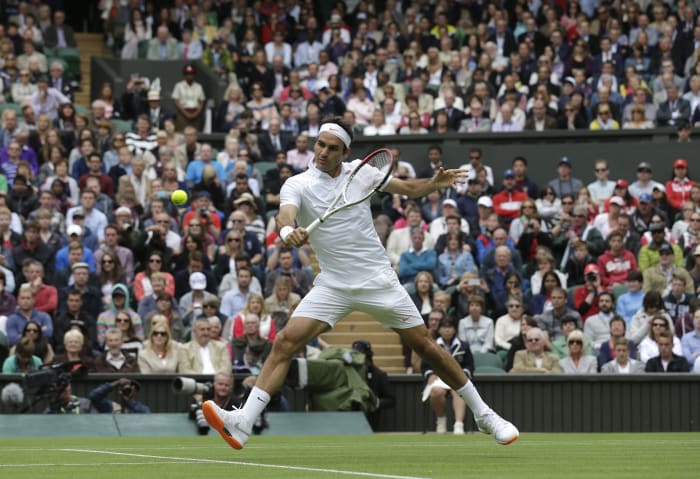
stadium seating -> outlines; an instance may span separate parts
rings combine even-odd
[[[261,161],[254,164],[254,168],[259,171],[262,177],[264,178],[266,174],[269,170],[274,169],[278,166],[275,162],[267,161]]]
[[[494,353],[490,353],[472,352],[474,359],[475,369],[479,369],[483,367],[497,368],[503,371],[503,362],[499,356]]]

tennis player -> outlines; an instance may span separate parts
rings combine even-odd
[[[234,449],[241,449],[248,439],[254,422],[270,401],[270,397],[282,387],[293,355],[315,337],[331,328],[342,318],[352,311],[360,311],[371,315],[388,328],[394,329],[408,345],[430,364],[437,375],[463,398],[474,414],[477,425],[482,432],[493,435],[499,444],[510,444],[519,437],[517,428],[494,412],[484,401],[456,361],[430,338],[421,316],[392,269],[386,252],[376,234],[368,200],[341,211],[330,217],[309,236],[304,227],[323,214],[341,190],[345,180],[356,164],[342,161],[348,156],[353,135],[350,127],[338,117],[321,124],[314,148],[314,159],[306,171],[287,180],[282,187],[277,223],[282,241],[299,248],[309,239],[318,259],[321,271],[314,282],[314,286],[297,307],[284,329],[276,336],[272,350],[245,405],[240,410],[224,411],[212,401],[204,402],[203,411],[208,422]],[[466,180],[467,170],[446,169],[440,167],[431,178],[401,180],[391,177],[379,188],[388,193],[420,197],[438,189],[452,187]]]

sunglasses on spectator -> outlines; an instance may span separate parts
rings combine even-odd
[[[567,343],[569,344],[576,344],[581,345],[583,344],[581,340],[572,340]]]
[[[103,264],[113,264],[114,262],[113,260],[109,259],[104,259],[100,262]]]
[[[25,332],[30,333],[37,333],[40,331],[37,329],[33,328],[29,328],[25,330]]]
[[[130,319],[128,318],[119,317],[121,318],[117,318],[116,321],[118,323],[126,323],[130,322]]]
[[[154,336],[168,337],[168,333],[164,331],[153,331],[152,334]]]
[[[540,338],[528,338],[527,342],[528,341],[530,343],[536,343],[540,341]]]
[[[159,258],[152,258],[148,260],[150,261],[148,262],[153,263],[160,263],[163,261]]]

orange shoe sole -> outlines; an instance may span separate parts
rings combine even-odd
[[[244,447],[226,431],[224,424],[214,407],[208,400],[202,405],[202,410],[205,417],[210,426],[215,429],[228,444],[234,449],[239,450]]]
[[[516,435],[508,441],[506,442],[502,442],[498,444],[502,445],[508,445],[516,441],[519,437],[519,435]]]

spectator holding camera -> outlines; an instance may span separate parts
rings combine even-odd
[[[150,413],[151,411],[149,407],[135,399],[136,395],[140,389],[140,384],[136,381],[125,378],[121,378],[109,383],[105,383],[90,391],[89,396],[90,401],[95,409],[100,413]],[[117,395],[117,401],[111,401],[106,397],[116,389]]]
[[[585,322],[588,317],[599,313],[600,309],[598,305],[599,295],[606,290],[602,285],[600,275],[600,268],[595,264],[591,263],[585,267],[584,271],[585,283],[574,290],[573,299],[575,309],[580,312],[583,321]]]

